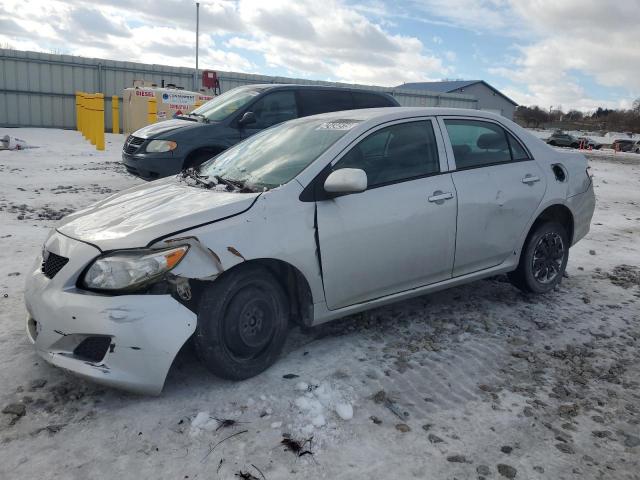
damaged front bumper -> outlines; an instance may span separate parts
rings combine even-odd
[[[46,255],[54,254],[68,260],[53,276],[51,271],[43,272],[42,257],[38,259],[27,279],[25,299],[28,314],[27,333],[39,355],[49,362],[81,376],[106,385],[146,394],[160,394],[167,374],[178,351],[194,332],[196,325],[196,315],[169,295],[101,295],[76,288],[77,279],[88,263],[101,253],[97,248],[55,233],[46,242],[44,250]]]

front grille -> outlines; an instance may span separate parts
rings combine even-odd
[[[145,139],[140,137],[130,136],[125,143],[123,150],[128,154],[132,154],[139,150],[140,146],[144,143]]]
[[[99,362],[103,360],[111,343],[111,338],[104,336],[94,336],[85,338],[74,350],[73,354],[81,359],[93,362]]]
[[[57,273],[68,263],[69,259],[65,257],[54,254],[55,253],[48,252],[47,258],[43,261],[41,269],[45,276],[50,279],[54,278]]]

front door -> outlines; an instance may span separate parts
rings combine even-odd
[[[434,133],[434,123],[430,120],[397,123],[378,129],[360,141],[333,165],[333,169],[348,168],[360,168],[367,174],[368,186],[367,191],[317,202],[317,217],[320,252],[326,301],[329,309],[336,309],[415,288],[450,278],[454,256],[457,201],[451,175],[445,172],[446,162],[439,155],[442,143]]]
[[[255,102],[254,104],[248,107],[247,111],[253,112],[256,119],[255,123],[241,127],[240,132],[242,138],[246,138],[266,128],[298,117],[298,109],[294,90],[277,90],[266,94]]]
[[[545,176],[536,161],[532,159],[519,141],[497,123],[468,119],[444,119],[443,123],[451,144],[456,169],[452,175],[458,198],[456,249],[453,276],[459,276],[499,265],[516,252],[525,229],[541,201],[546,189]]]

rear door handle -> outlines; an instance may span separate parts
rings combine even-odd
[[[428,197],[428,201],[434,203],[442,203],[446,200],[451,199],[453,198],[453,194],[450,192],[443,192],[438,190],[434,192],[432,196]]]
[[[540,178],[537,176],[530,175],[526,175],[521,181],[525,184],[532,184],[540,181]]]

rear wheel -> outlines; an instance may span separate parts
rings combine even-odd
[[[198,310],[198,323],[194,337],[194,344],[196,352],[207,368],[220,377],[233,380],[242,380],[259,374],[274,363],[282,350],[287,333],[289,316],[288,303],[285,295],[276,278],[263,268],[251,266],[232,271],[218,279],[203,293]]]
[[[546,222],[537,226],[529,235],[523,249],[517,269],[509,274],[509,278],[512,284],[525,292],[538,293],[545,293],[552,290],[561,282],[568,260],[569,242],[566,230],[562,225],[556,222]]]

